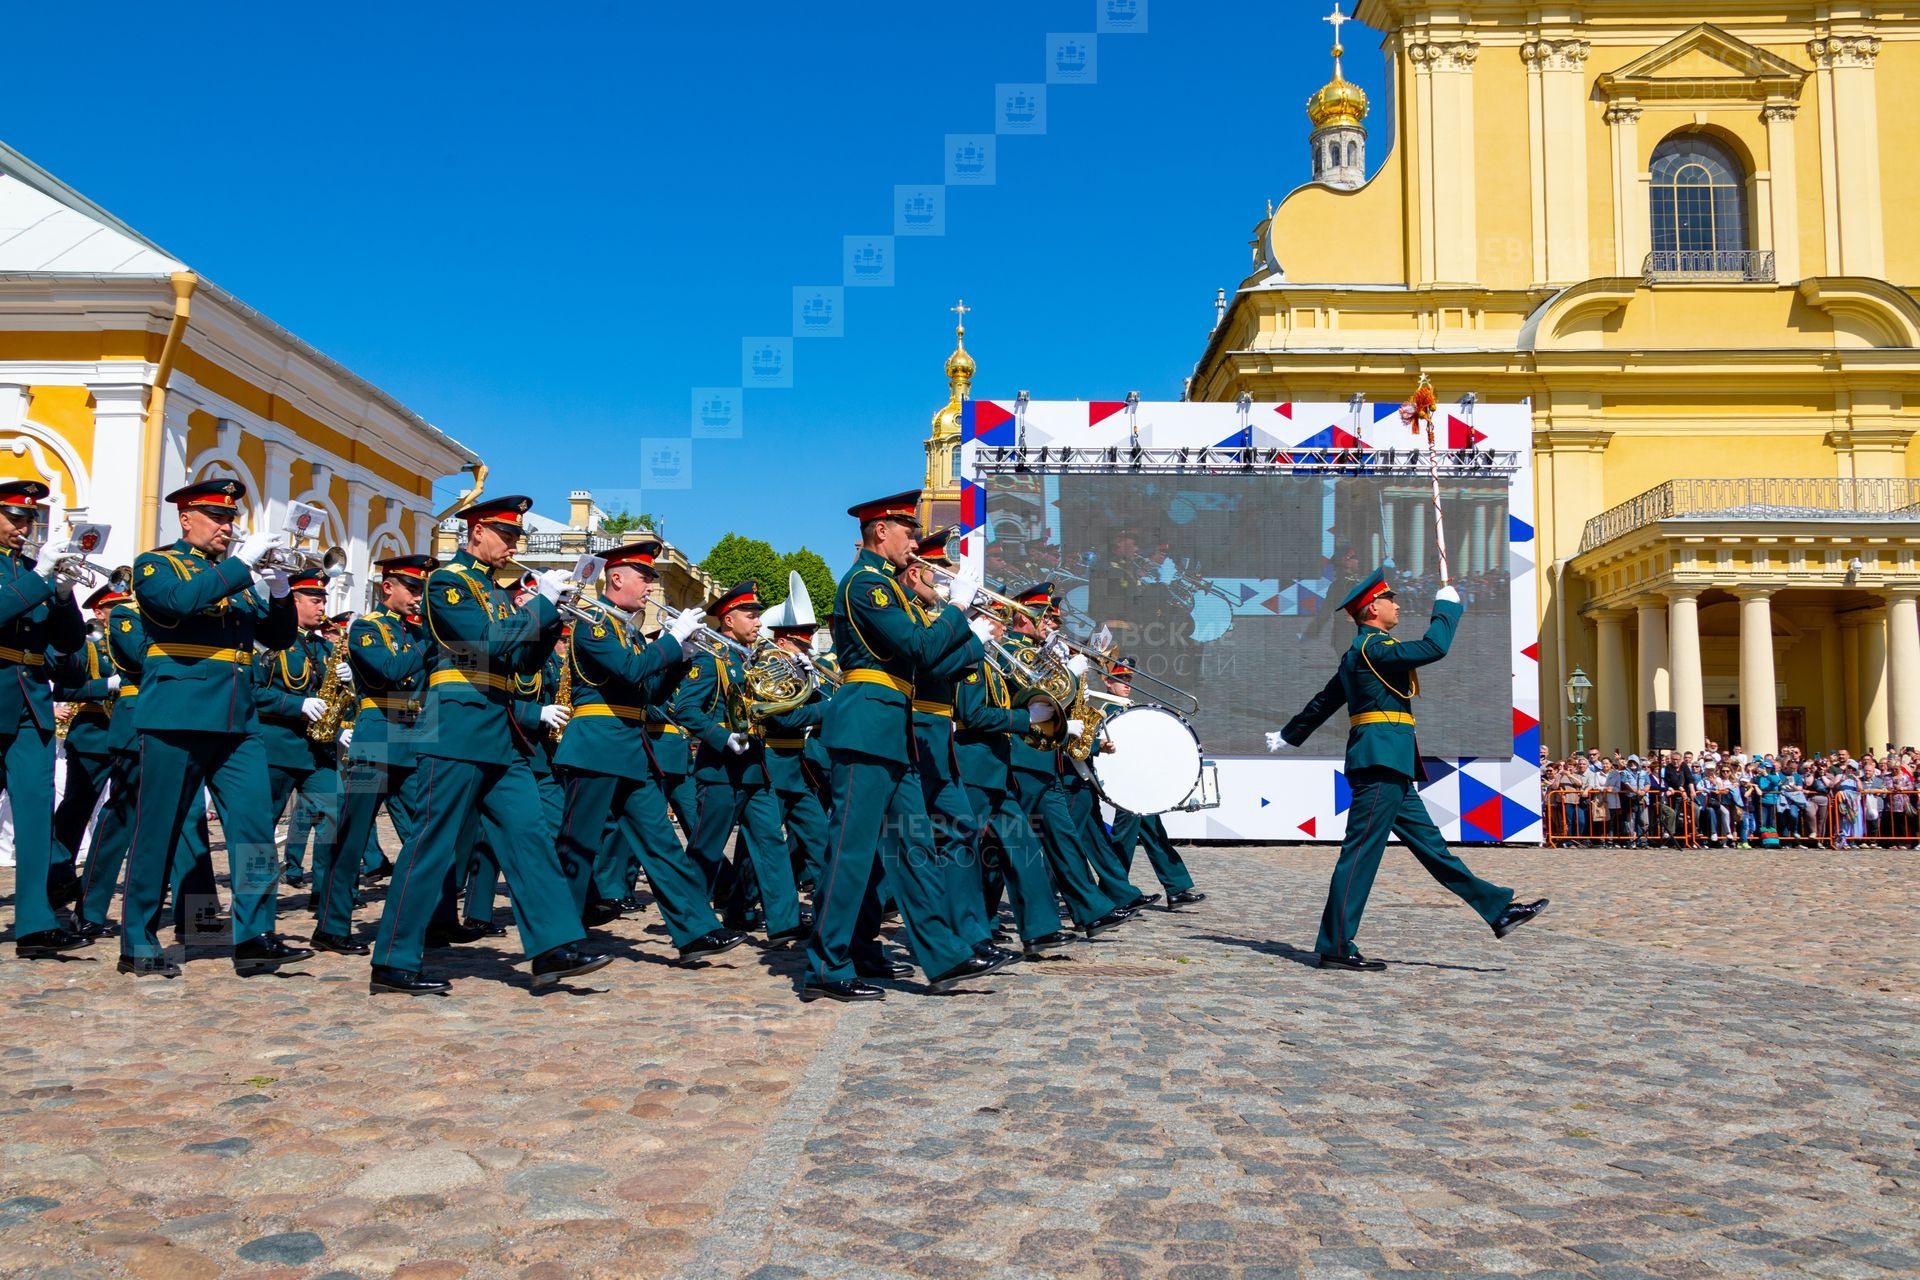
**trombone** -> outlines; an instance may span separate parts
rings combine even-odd
[[[600,623],[610,618],[631,629],[636,623],[636,615],[599,599],[581,599],[598,572],[598,568],[585,580],[570,578],[556,609],[564,617],[576,622]],[[744,659],[752,656],[752,649],[703,623],[689,640],[720,658],[729,648]],[[667,622],[672,623],[686,611],[672,607],[661,600],[652,601]],[[523,576],[536,576],[540,572],[511,556],[504,562],[521,571]]]

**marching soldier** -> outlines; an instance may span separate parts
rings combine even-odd
[[[1026,814],[1019,809],[1012,794],[1011,740],[1053,719],[1052,707],[1042,701],[1023,709],[1012,708],[1012,690],[990,657],[978,661],[954,689],[956,730],[955,745],[960,770],[972,809],[986,826],[1014,912],[1016,928],[1028,958],[1069,945],[1073,935],[1063,932],[1045,854]],[[997,914],[997,893],[986,895],[986,860],[983,855],[979,888],[989,914]],[[1004,630],[997,613],[985,616],[992,639],[997,643]]]
[[[1159,814],[1140,815],[1116,808],[1110,840],[1126,871],[1130,874],[1136,849],[1141,843],[1145,845],[1150,864],[1166,895],[1168,909],[1204,901],[1207,895],[1195,889],[1192,877],[1179,853],[1174,849]],[[1104,686],[1109,699],[1123,706],[1131,704],[1133,668],[1129,659],[1116,659],[1104,675]]]
[[[591,902],[617,903],[632,892],[626,865],[630,849],[637,850],[662,916],[683,961],[718,954],[746,942],[746,935],[722,929],[709,900],[709,884],[674,835],[645,730],[646,707],[680,671],[682,644],[701,625],[698,611],[688,610],[673,622],[668,633],[649,645],[630,622],[610,613],[575,621],[571,647],[573,715],[554,758],[563,782],[565,808],[559,831],[559,857],[571,880],[576,908],[584,912]],[[662,544],[649,539],[605,552],[603,597],[610,606],[637,618],[658,579],[653,564]]]
[[[380,605],[357,618],[348,629],[344,679],[356,690],[358,714],[342,740],[349,757],[340,777],[340,816],[330,839],[319,846],[314,863],[314,908],[317,928],[311,939],[316,949],[347,954],[368,954],[369,948],[351,937],[356,884],[366,850],[375,838],[375,817],[383,802],[400,830],[402,815],[410,817],[416,803],[414,737],[425,687],[428,646],[417,618],[427,575],[437,562],[427,555],[405,555],[378,560]],[[401,837],[411,832],[410,820]]]
[[[321,633],[325,621],[327,578],[318,571],[298,570],[288,580],[298,629],[292,645],[258,656],[255,665],[257,698],[268,767],[270,822],[277,823],[295,792],[318,809],[321,844],[331,844],[340,804],[336,743],[314,741],[308,729],[326,714],[326,704],[318,695],[326,679],[331,647]],[[289,882],[301,867],[290,826],[286,864]]]
[[[288,832],[284,852],[284,881],[289,887],[300,888],[307,884],[307,849],[313,845],[315,866],[339,816],[339,795],[312,797],[303,789],[297,793],[288,821]],[[318,634],[328,655],[342,644],[354,615],[343,611],[326,619]],[[335,781],[345,760],[346,741],[350,740],[352,728],[350,719],[343,727],[336,755]],[[339,677],[349,690],[354,686],[343,670]],[[335,664],[336,670],[349,667],[343,660]]]
[[[60,664],[62,679],[56,695],[70,707],[61,750],[66,762],[65,788],[53,819],[54,882],[48,891],[56,908],[76,901],[82,892],[80,878],[75,872],[76,855],[111,773],[110,721],[114,694],[122,682],[116,673],[106,637],[107,618],[114,604],[129,598],[125,590],[111,582],[92,593],[84,606],[94,619],[94,628],[83,647]]]
[[[547,828],[536,816],[540,800],[526,744],[512,728],[514,677],[538,671],[552,651],[561,625],[556,605],[572,586],[562,570],[543,572],[525,608],[515,610],[489,576],[517,547],[531,499],[516,495],[475,503],[457,514],[469,525],[465,548],[429,576],[423,605],[429,648],[427,700],[415,746],[418,765],[414,837],[396,864],[373,954],[371,992],[446,993],[451,984],[420,973],[426,932],[452,870],[479,830],[488,839],[507,879],[535,988],[599,969],[611,959],[578,949],[584,935]]]
[[[232,900],[233,964],[244,977],[311,955],[274,933],[277,877],[265,754],[257,711],[252,666],[256,641],[275,649],[293,642],[295,619],[286,572],[267,562],[284,540],[278,535],[254,531],[236,540],[232,524],[245,486],[225,478],[187,486],[167,495],[178,511],[183,536],[168,547],[140,554],[134,565],[134,593],[149,637],[135,714],[140,740],[141,770],[125,899],[120,972],[176,976],[180,970],[161,953],[156,933],[180,830],[189,821],[203,783],[211,793],[227,842]]]
[[[1037,747],[1018,735],[1010,740],[1012,779],[1019,808],[1038,821],[1043,845],[1057,884],[1074,922],[1089,939],[1132,919],[1131,894],[1124,901],[1107,893],[1093,878],[1092,867],[1101,855],[1092,845],[1083,815],[1076,815],[1066,779],[1073,772],[1063,764],[1060,750]],[[1030,585],[1015,597],[1024,610],[1009,612],[1006,647],[1017,660],[1031,667],[1039,658],[1042,639],[1036,618],[1043,616],[1052,604],[1052,583]],[[1065,726],[1068,735],[1078,734],[1081,726],[1071,719]]]
[[[129,850],[140,780],[139,735],[136,730],[137,700],[148,640],[133,596],[125,595],[109,604],[104,625],[110,659],[120,682],[115,692],[107,744],[111,762],[106,797],[95,825],[88,860],[81,878],[75,930],[88,938],[118,937],[122,930],[109,920],[111,906]],[[174,903],[174,928],[182,943],[198,922],[192,918],[188,903],[217,904],[218,897],[211,866],[204,790],[189,805],[190,818],[177,833],[170,893]]]
[[[722,634],[737,644],[698,653],[672,697],[671,714],[695,739],[699,811],[687,848],[693,861],[709,878],[710,891],[721,896],[723,909],[744,911],[752,885],[741,866],[722,872],[728,844],[737,826],[741,829],[763,906],[768,944],[779,945],[796,941],[805,935],[790,859],[780,824],[780,808],[772,792],[761,728],[747,722],[742,658],[758,637],[762,610],[755,581],[747,580],[727,592],[707,610]]]
[[[829,693],[816,671],[809,640],[818,627],[805,584],[797,572],[790,575],[788,600],[764,614],[763,623],[777,645],[813,676],[814,690],[806,703],[788,713],[768,717],[764,722],[767,767],[786,830],[788,851],[796,883],[806,891],[816,884],[819,867],[826,851],[827,817],[810,776],[809,749],[823,724]]]
[[[1414,787],[1422,775],[1411,700],[1419,694],[1417,671],[1446,657],[1463,610],[1453,586],[1443,586],[1436,595],[1432,621],[1422,640],[1399,644],[1389,634],[1399,621],[1399,608],[1382,569],[1377,569],[1342,600],[1340,606],[1356,622],[1358,632],[1329,682],[1280,732],[1267,734],[1269,750],[1297,749],[1342,706],[1350,712],[1344,771],[1353,792],[1348,826],[1333,876],[1315,948],[1320,968],[1379,972],[1386,964],[1362,956],[1354,942],[1388,836],[1397,834],[1430,875],[1479,913],[1500,939],[1545,910],[1549,900],[1516,903],[1514,891],[1480,879],[1449,849]]]
[[[801,999],[881,1000],[885,991],[856,979],[856,963],[876,970],[888,963],[878,947],[880,883],[890,886],[916,959],[936,991],[994,972],[1019,957],[990,947],[977,954],[958,931],[945,880],[925,862],[929,818],[916,769],[912,703],[916,679],[948,660],[976,661],[984,651],[965,618],[981,583],[973,567],[963,568],[950,586],[947,607],[924,581],[904,585],[896,576],[916,552],[918,493],[914,491],[849,508],[861,529],[861,553],[836,587],[834,639],[845,681],[829,705],[824,737],[833,767],[832,835],[816,899],[817,914]]]

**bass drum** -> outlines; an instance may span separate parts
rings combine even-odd
[[[1100,795],[1117,808],[1143,815],[1164,813],[1176,809],[1193,794],[1201,776],[1202,756],[1199,738],[1185,718],[1164,707],[1140,704],[1121,709],[1108,717],[1102,727],[1102,736],[1113,743],[1113,751],[1096,751],[1089,760]]]

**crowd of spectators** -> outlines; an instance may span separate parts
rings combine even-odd
[[[1843,849],[1862,841],[1908,849],[1920,844],[1920,792],[1914,788],[1920,753],[1911,747],[1877,758],[1871,749],[1856,759],[1846,750],[1808,756],[1791,746],[1774,755],[1751,756],[1738,745],[1725,752],[1710,740],[1702,752],[1653,752],[1647,757],[1593,749],[1555,762],[1542,752],[1541,775],[1550,844],[1580,846],[1723,848],[1830,845]]]

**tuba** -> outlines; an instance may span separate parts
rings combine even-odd
[[[1041,648],[1024,657],[1011,647],[995,642],[989,648],[989,653],[1015,690],[1010,704],[1017,709],[1026,708],[1036,701],[1052,705],[1055,717],[1045,726],[1029,728],[1023,735],[1023,741],[1034,750],[1051,751],[1062,747],[1066,720],[1073,717],[1082,696],[1081,684],[1058,656]]]
[[[307,737],[314,742],[334,742],[351,722],[356,712],[356,694],[351,684],[340,679],[337,670],[347,659],[347,643],[342,639],[329,648],[322,682],[315,695],[326,705],[321,716],[307,726]]]
[[[748,720],[756,724],[772,716],[785,714],[805,704],[814,693],[815,687],[812,673],[802,661],[772,641],[761,641],[744,664],[745,713]]]

